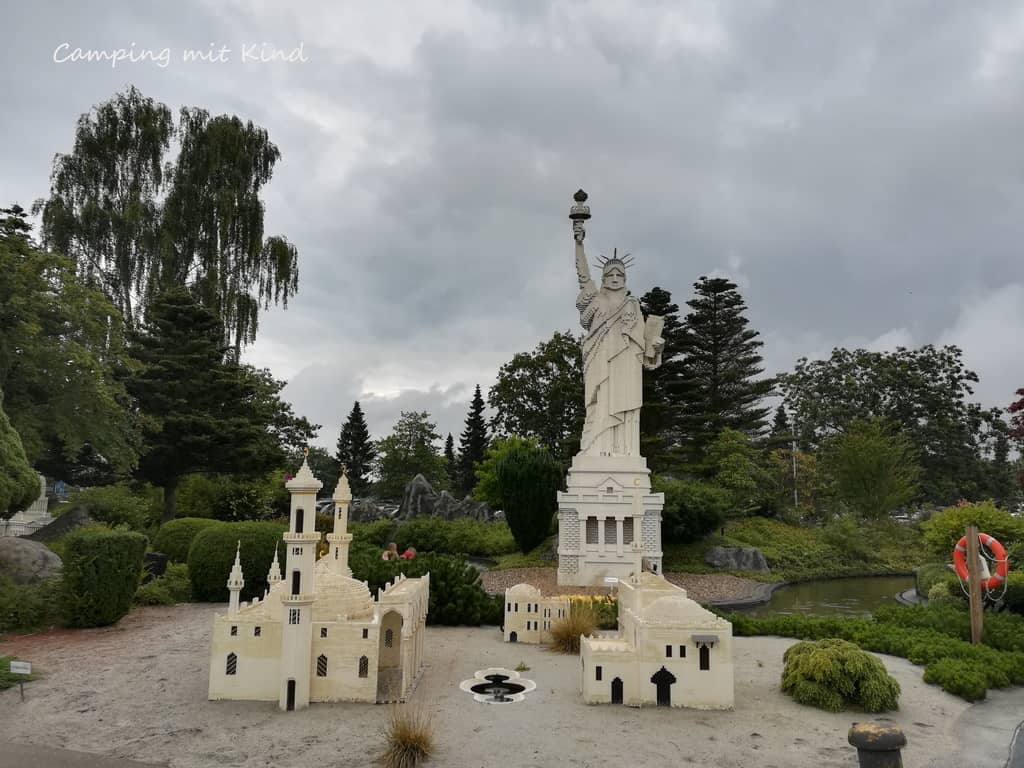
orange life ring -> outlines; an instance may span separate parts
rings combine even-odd
[[[990,550],[996,562],[996,570],[991,576],[981,582],[982,588],[990,590],[996,588],[1007,580],[1008,568],[1008,561],[1006,551],[999,541],[985,533],[979,533],[979,542]],[[966,558],[967,542],[967,537],[963,536],[957,543],[953,552],[954,568],[959,578],[965,581],[968,577],[968,570]]]

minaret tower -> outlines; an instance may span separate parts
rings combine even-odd
[[[275,554],[269,570],[267,578],[268,586],[268,592],[276,584],[282,581],[282,577],[278,555],[278,547],[275,545]]]
[[[335,512],[333,532],[325,536],[329,544],[328,557],[331,571],[343,576],[352,577],[352,572],[348,565],[348,552],[350,543],[353,538],[352,534],[347,533],[347,527],[349,508],[352,498],[344,464],[333,497]]]
[[[245,584],[240,559],[240,540],[239,540],[234,563],[228,578],[227,585],[229,592],[229,601],[228,616],[233,616],[237,614],[239,610],[239,603],[240,593]]]
[[[322,483],[313,475],[309,466],[307,456],[297,474],[285,484],[291,495],[289,530],[282,536],[288,548],[287,560],[286,588],[282,598],[283,616],[279,705],[282,710],[301,709],[309,706],[312,635],[312,607],[315,592],[314,573],[316,549],[321,536],[315,530],[316,493],[322,488]]]

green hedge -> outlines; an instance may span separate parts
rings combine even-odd
[[[1024,615],[1024,571],[1011,571],[1009,574],[1004,600],[1005,604],[1007,610],[1020,615]],[[1024,568],[1024,562],[1015,564],[1019,568]]]
[[[784,655],[784,665],[781,690],[800,703],[834,712],[853,707],[868,712],[883,712],[897,709],[900,687],[897,681],[889,675],[881,661],[849,641],[834,638],[813,642],[800,642],[787,649]]]
[[[282,535],[287,529],[286,525],[276,522],[238,522],[222,523],[204,528],[194,537],[188,556],[188,566],[193,598],[198,601],[221,602],[228,600],[227,580],[240,542],[241,561],[245,584],[240,596],[244,601],[262,595],[268,587],[267,576],[276,549],[278,553],[282,575],[286,574],[287,547],[283,544]]]
[[[138,604],[143,605],[171,605],[191,601],[191,587],[187,565],[180,563],[170,563],[163,575],[139,587],[133,600]]]
[[[412,560],[382,561],[379,550],[359,546],[350,553],[350,564],[355,578],[367,581],[373,594],[400,573],[411,578],[431,574],[427,624],[450,625],[500,625],[503,619],[502,604],[488,596],[481,586],[479,572],[460,558],[441,554],[419,554]]]
[[[59,606],[60,578],[55,578],[34,586],[19,585],[5,577],[0,577],[0,634],[10,632],[30,632],[50,626],[59,621]]]
[[[138,533],[122,530],[114,530],[98,525],[90,525],[72,531],[64,538],[64,557],[60,598],[62,614],[68,625],[74,627],[89,627],[113,624],[129,612],[142,572],[143,558],[148,543],[146,537]]]
[[[110,526],[124,525],[136,531],[144,531],[159,522],[163,510],[160,502],[159,491],[135,491],[125,484],[89,488],[72,494],[70,498],[71,504],[64,508],[70,510],[77,506],[87,506],[91,519]]]
[[[918,568],[916,574],[916,589],[918,596],[926,598],[934,585],[938,583],[949,583],[952,588],[955,581],[959,592],[959,581],[954,573],[943,563],[927,563]]]
[[[999,508],[991,501],[987,501],[948,508],[934,515],[922,524],[925,536],[925,543],[933,555],[940,558],[951,558],[954,546],[965,533],[966,527],[971,524],[977,525],[980,531],[995,537],[1004,547],[1009,548],[1024,538],[1024,520],[1013,517],[1008,511]]]
[[[394,539],[400,552],[411,546],[419,552],[432,552],[450,554],[461,554],[492,557],[517,551],[515,541],[507,524],[503,522],[484,522],[472,519],[443,520],[432,518],[414,518],[399,525]]]
[[[211,526],[220,524],[219,521],[208,518],[185,517],[172,520],[161,526],[157,532],[152,545],[153,551],[166,554],[171,562],[182,563],[187,562],[189,550],[196,535],[201,531]]]
[[[389,520],[378,520],[371,523],[350,522],[347,529],[353,536],[353,544],[362,543],[369,545],[377,549],[379,554],[393,538],[394,523]]]

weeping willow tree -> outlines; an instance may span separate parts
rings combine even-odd
[[[103,288],[132,330],[140,329],[148,304],[163,291],[176,286],[189,286],[224,323],[226,346],[233,347],[236,354],[255,339],[260,310],[279,303],[285,306],[298,287],[297,250],[282,236],[264,236],[264,207],[259,193],[270,180],[280,153],[264,129],[230,115],[212,117],[204,109],[184,108],[176,125],[169,107],[147,98],[132,87],[79,118],[73,152],[55,157],[49,198],[37,204],[43,215],[43,243],[73,258],[83,280]],[[166,158],[173,140],[179,148],[176,158]]]

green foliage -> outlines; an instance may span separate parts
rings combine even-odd
[[[262,595],[268,587],[267,575],[276,550],[282,574],[286,573],[287,547],[282,545],[282,535],[288,526],[277,522],[236,522],[218,524],[204,528],[194,537],[187,560],[193,598],[201,602],[222,602],[228,600],[227,576],[231,569],[240,541],[240,552],[245,584],[240,597],[245,600]]]
[[[430,574],[430,592],[427,624],[475,626],[485,622],[496,623],[495,601],[485,593],[481,585],[478,571],[458,557],[429,553],[419,554],[412,560],[382,561],[378,550],[354,549],[350,553],[350,564],[355,578],[366,581],[374,594],[399,574],[412,578]]]
[[[779,387],[794,424],[799,425],[800,448],[816,450],[831,436],[847,430],[854,420],[878,417],[890,421],[909,439],[922,469],[920,484],[923,497],[932,503],[951,504],[962,498],[978,498],[988,493],[989,473],[984,454],[1001,430],[998,409],[986,409],[969,399],[978,376],[963,365],[962,351],[953,345],[940,348],[928,345],[915,350],[900,348],[893,352],[834,349],[829,360],[798,360],[794,372],[779,376]]]
[[[536,546],[548,536],[556,507],[556,494],[561,484],[562,473],[559,465],[545,448],[522,445],[510,447],[497,457],[495,469],[498,491],[509,527],[520,551],[527,552]]]
[[[498,556],[492,570],[503,570],[519,568],[544,567],[557,567],[557,560],[554,556],[555,544],[554,537],[548,537],[532,550],[526,553],[515,552]]]
[[[484,409],[484,402],[479,385],[476,386],[465,423],[465,428],[461,435],[457,463],[456,482],[454,486],[457,496],[462,497],[471,494],[476,483],[475,469],[478,464],[484,460],[488,442],[488,432],[483,413]]]
[[[816,642],[799,642],[785,651],[781,689],[800,703],[835,712],[852,707],[868,712],[883,712],[897,709],[900,687],[897,681],[888,674],[880,660],[860,649],[853,643],[839,639],[827,639]]]
[[[772,450],[767,454],[765,467],[768,477],[764,490],[770,496],[773,491],[775,496],[766,503],[777,511],[779,515],[787,515],[796,519],[809,518],[817,512],[823,489],[816,456],[808,452],[785,447]],[[794,503],[794,483],[796,487],[796,500]],[[794,480],[794,463],[796,467],[796,476]]]
[[[964,536],[967,526],[972,524],[977,525],[979,530],[996,538],[1005,547],[1024,539],[1024,520],[1013,517],[1008,511],[998,508],[991,500],[981,502],[950,507],[934,515],[922,524],[925,535],[925,543],[929,551],[937,557],[951,559],[953,549],[960,538]]]
[[[1024,571],[1011,571],[1009,574],[1005,593],[1003,598],[1007,610],[1020,615],[1024,616]],[[1024,563],[1018,560],[1015,567],[1020,568],[1024,567]]]
[[[26,457],[20,437],[11,425],[3,408],[3,396],[0,390],[0,517],[5,519],[28,507],[38,496],[40,484],[37,474],[33,471]]]
[[[30,632],[48,627],[59,621],[59,594],[60,584],[59,577],[33,586],[18,585],[6,577],[0,577],[0,634],[11,632]]]
[[[941,685],[949,692],[976,700],[978,691],[972,688],[973,682],[963,680],[979,673],[988,688],[1024,684],[1024,619],[1008,614],[986,614],[983,646],[969,643],[969,616],[963,607],[946,605],[912,608],[891,607],[878,610],[872,619],[820,618],[797,616],[779,616],[757,619],[737,614],[730,616],[735,636],[772,635],[814,640],[838,638],[850,641],[865,650],[903,657],[915,664],[926,666],[925,680]]]
[[[184,602],[189,602],[191,598],[191,585],[187,566],[183,563],[170,563],[163,575],[139,587],[133,600],[139,605],[172,605]]]
[[[665,493],[665,503],[662,515],[662,531],[666,541],[686,542],[699,540],[722,525],[731,505],[731,493],[715,485],[697,480],[679,480],[655,476],[652,483],[653,491]]]
[[[841,554],[842,562],[855,565],[868,563],[874,560],[876,556],[875,552],[869,540],[865,536],[861,527],[851,516],[838,516],[823,526],[821,534],[822,541]]]
[[[661,316],[664,322],[661,335],[664,341],[661,366],[644,372],[642,407],[640,417],[641,453],[646,459],[653,473],[660,473],[675,469],[679,463],[678,445],[680,441],[679,406],[685,395],[685,364],[681,356],[684,340],[683,328],[678,316],[679,306],[672,301],[671,292],[656,286],[639,299],[643,316]]]
[[[365,523],[353,522],[348,524],[348,530],[353,536],[354,543],[364,542],[376,548],[378,552],[394,539],[393,532],[396,525],[389,520],[378,520],[371,523]]]
[[[771,476],[763,464],[762,457],[752,444],[748,435],[733,429],[724,428],[706,448],[705,460],[703,465],[704,475],[714,484],[728,494],[729,508],[727,514],[741,516],[764,510],[771,506],[771,499],[774,495],[771,489]]]
[[[580,637],[593,635],[598,625],[598,619],[591,601],[571,601],[568,616],[556,619],[551,624],[550,630],[551,642],[549,649],[558,653],[579,655],[580,649]]]
[[[148,543],[146,537],[138,533],[121,530],[113,530],[100,525],[91,525],[76,529],[65,537],[61,593],[62,614],[70,627],[105,626],[116,622],[129,611],[142,571],[142,560]]]
[[[969,701],[977,701],[985,699],[989,685],[989,676],[979,663],[958,658],[942,658],[927,666],[923,678],[924,682],[940,686],[944,691]]]
[[[916,572],[916,589],[918,596],[927,597],[935,584],[959,582],[957,578],[945,563],[926,563],[918,568]]]
[[[516,543],[507,524],[503,522],[485,522],[467,518],[448,521],[431,518],[413,518],[400,524],[394,537],[400,552],[411,546],[419,552],[430,552],[484,556],[494,556],[516,551]]]
[[[187,562],[189,550],[195,537],[200,531],[217,524],[217,521],[207,518],[184,517],[170,521],[162,525],[157,532],[152,545],[153,550],[167,555],[171,562],[180,563]]]
[[[762,374],[759,333],[748,327],[745,304],[734,283],[724,278],[701,277],[694,285],[696,297],[686,303],[692,309],[683,322],[683,354],[685,362],[685,395],[680,407],[680,427],[685,440],[683,448],[689,464],[695,466],[703,463],[706,451],[725,428],[755,436],[763,430],[768,409],[760,405],[773,388],[773,380],[758,378]]]
[[[508,455],[512,455],[525,450],[538,448],[540,444],[536,439],[513,436],[495,439],[486,452],[484,460],[478,465],[475,472],[476,478],[476,483],[473,494],[474,498],[489,505],[493,509],[502,509],[503,503],[500,493],[497,477],[497,467],[499,459]]]
[[[176,512],[181,517],[204,517],[227,521],[256,520],[266,520],[288,515],[290,498],[284,483],[284,472],[273,470],[257,477],[196,474],[185,477],[178,486]]]
[[[87,506],[91,518],[112,527],[122,525],[137,531],[144,532],[160,520],[161,508],[157,499],[151,494],[133,490],[127,483],[105,486],[84,489],[72,495],[70,499],[72,506]]]
[[[370,487],[368,477],[377,453],[369,434],[365,418],[359,402],[355,401],[352,409],[340,432],[337,444],[337,460],[345,466],[351,490],[355,497],[362,497]]]
[[[932,585],[926,595],[929,605],[952,604],[962,600],[959,589],[954,593],[954,586],[945,580]]]
[[[16,674],[10,672],[10,662],[17,659],[12,656],[0,656],[0,691],[38,678],[38,674],[35,672],[29,675]]]
[[[436,424],[430,421],[428,412],[403,411],[391,434],[376,444],[377,457],[374,464],[379,479],[376,488],[379,495],[387,499],[398,499],[402,497],[405,487],[417,474],[421,474],[435,490],[446,489],[449,484],[444,459],[435,443],[441,438],[436,431]]]
[[[533,352],[518,353],[499,369],[496,382],[489,391],[488,404],[495,413],[491,424],[497,436],[507,438],[515,435],[536,440],[551,453],[561,465],[568,466],[579,448],[585,414],[583,369],[580,345],[572,332],[555,332],[552,338],[539,344]]]
[[[917,492],[920,469],[916,461],[913,445],[907,436],[896,432],[883,420],[877,418],[868,420],[853,420],[844,433],[835,436],[826,441],[821,452],[820,468],[832,479],[837,500],[862,517],[868,519],[880,519],[911,500]]]

